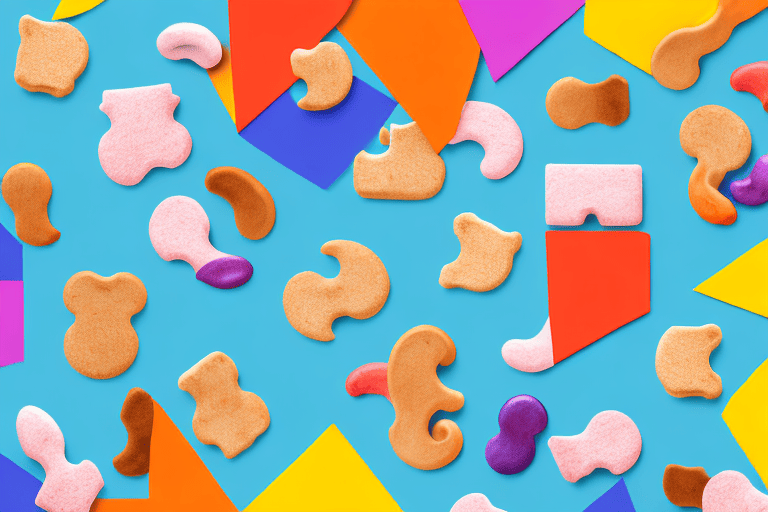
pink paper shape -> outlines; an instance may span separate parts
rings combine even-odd
[[[486,60],[492,78],[495,82],[500,78],[578,10],[586,0],[459,0],[460,5]]]
[[[0,281],[0,367],[24,361],[24,312],[23,281]]]

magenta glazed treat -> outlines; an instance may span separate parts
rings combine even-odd
[[[492,469],[499,473],[508,475],[519,473],[528,467],[533,461],[536,449],[534,436],[544,430],[548,422],[548,415],[543,405],[535,398],[529,395],[519,395],[508,400],[500,410],[499,419],[500,433],[492,438],[487,444],[485,451],[486,460]]]
[[[730,190],[735,200],[746,205],[759,205],[768,201],[768,153],[759,158],[749,175],[745,179],[734,181],[730,184]]]
[[[199,280],[217,288],[224,289],[234,288],[242,285],[250,279],[253,273],[253,267],[246,259],[236,256],[230,256],[216,259],[206,264],[197,271],[196,278]]]

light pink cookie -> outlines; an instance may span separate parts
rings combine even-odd
[[[480,165],[481,173],[488,179],[501,179],[514,171],[521,159],[523,151],[523,140],[521,131],[512,117],[505,111],[494,104],[475,101],[467,101],[462,110],[459,124],[456,133],[448,144],[454,144],[471,139],[481,144],[485,152],[484,157]]]
[[[207,28],[198,24],[190,23],[178,23],[168,27],[161,32],[157,39],[157,48],[164,57],[173,60],[189,59],[205,69],[211,68],[220,62],[222,55],[222,47],[217,37]]]
[[[595,214],[602,226],[634,226],[642,221],[643,208],[642,197],[642,168],[638,165],[566,164],[547,164],[545,171],[545,183],[546,223],[550,225],[574,226],[583,224],[588,214]]]
[[[35,460],[43,466],[46,476],[34,503],[49,512],[87,512],[104,484],[102,477],[97,467],[89,459],[75,465],[67,461],[64,454],[65,444],[63,434],[54,420],[45,411],[33,406],[24,406],[17,416],[16,429],[20,444],[26,455]]]
[[[730,470],[719,473],[710,479],[703,491],[702,502],[702,512],[768,512],[768,496],[755,489],[746,476],[739,472]]]
[[[548,317],[542,329],[534,338],[520,340],[516,339],[507,341],[502,348],[502,357],[508,365],[518,370],[526,372],[538,372],[550,368],[554,365],[554,361],[552,337],[549,318]]]
[[[461,498],[454,504],[450,510],[450,512],[505,512],[504,510],[494,507],[486,496],[480,493],[471,493]]]
[[[175,168],[182,164],[189,156],[192,146],[192,140],[186,128],[174,119],[173,113],[180,100],[179,96],[173,95],[170,83],[161,85],[104,91],[102,103],[99,108],[109,116],[112,124],[110,128],[100,140],[98,151],[100,163],[106,174],[114,181],[122,185],[130,186],[139,183],[151,169],[158,167]]]
[[[642,438],[636,425],[628,416],[618,411],[602,411],[594,416],[582,433],[574,436],[553,436],[549,439],[548,444],[563,477],[572,483],[591,473],[595,468],[604,468],[616,475],[624,473],[632,467],[638,459],[642,448]]]

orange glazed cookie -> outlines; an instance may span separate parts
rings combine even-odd
[[[14,213],[17,236],[26,243],[36,246],[42,246],[52,244],[60,238],[60,232],[51,225],[47,211],[47,206],[52,194],[52,185],[50,179],[43,169],[32,163],[21,163],[15,165],[8,170],[2,180],[2,194],[5,201]]]

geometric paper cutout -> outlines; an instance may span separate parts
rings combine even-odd
[[[232,80],[231,59],[231,55],[228,48],[222,45],[222,57],[219,63],[215,66],[207,70],[210,79],[217,93],[233,121],[235,123],[236,115]]]
[[[92,9],[103,2],[105,0],[60,0],[52,18],[53,21],[73,17]]]
[[[0,280],[15,281],[23,281],[23,251],[21,243],[0,223]]]
[[[0,511],[5,512],[40,512],[44,511],[35,504],[36,497],[43,484],[35,477],[6,457],[0,454]]]
[[[24,361],[24,290],[23,281],[0,281],[0,367]]]
[[[584,512],[636,512],[624,480],[623,477],[612,487],[584,510]]]

